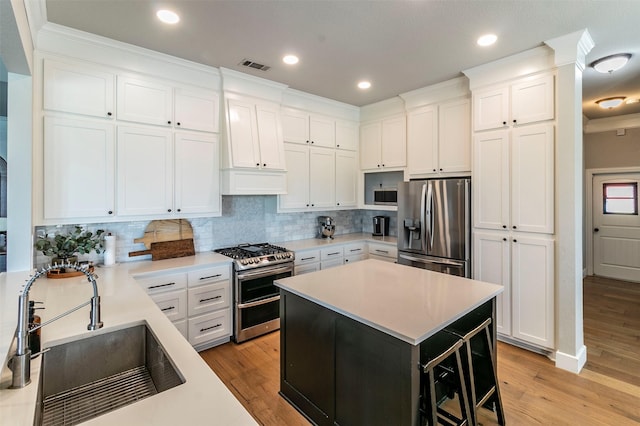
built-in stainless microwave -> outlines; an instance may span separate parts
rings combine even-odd
[[[375,188],[374,191],[374,204],[379,205],[390,205],[397,206],[397,188]]]

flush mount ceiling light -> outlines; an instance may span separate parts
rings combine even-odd
[[[594,61],[591,65],[595,70],[601,73],[611,73],[618,70],[626,65],[632,54],[624,53],[622,54],[617,54],[608,56]]]
[[[283,57],[283,62],[289,65],[294,65],[298,63],[299,62],[299,58],[295,55],[287,55]]]
[[[371,83],[368,81],[360,81],[357,85],[358,88],[363,89],[368,89],[371,87]]]
[[[610,109],[615,108],[621,105],[625,98],[623,97],[610,97],[612,98],[607,98],[596,101],[597,104],[602,108],[606,109]]]
[[[480,46],[484,46],[482,47],[493,45],[497,40],[497,36],[494,34],[486,34],[477,39],[477,44]]]
[[[158,10],[156,14],[159,20],[165,23],[170,24],[175,24],[179,22],[180,20],[179,16],[174,12],[169,10]]]

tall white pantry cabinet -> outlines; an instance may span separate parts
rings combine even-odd
[[[473,195],[473,278],[502,285],[505,291],[497,299],[497,331],[503,338],[545,349],[555,348],[554,319],[554,168],[555,117],[554,108],[555,93],[553,73],[544,73],[518,79],[501,85],[479,88],[473,91],[473,165],[472,169]]]

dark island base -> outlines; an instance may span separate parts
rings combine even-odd
[[[418,425],[420,420],[419,412],[420,378],[420,346],[414,346],[286,291],[281,291],[280,311],[281,315],[281,383],[280,394],[308,419],[316,425]],[[477,308],[468,315],[493,317],[493,299]]]

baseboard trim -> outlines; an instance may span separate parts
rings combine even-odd
[[[577,355],[570,355],[556,350],[556,367],[565,370],[578,374],[582,369],[586,363],[587,355],[587,350],[585,345],[582,345],[578,351]]]

